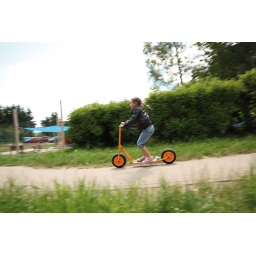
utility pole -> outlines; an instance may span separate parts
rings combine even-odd
[[[61,130],[62,144],[62,150],[66,149],[65,148],[65,141],[64,126],[63,128],[64,124],[63,121],[62,106],[62,102],[60,99],[61,114]]]
[[[14,127],[15,140],[16,150],[17,154],[19,154],[19,136],[18,125],[19,127],[18,122],[17,111],[14,107],[13,111],[13,115]]]

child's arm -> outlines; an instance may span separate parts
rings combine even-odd
[[[135,123],[136,123],[136,119],[138,118],[140,110],[138,109],[140,108],[135,108],[133,111],[133,113],[131,119],[126,121],[126,123],[125,121],[123,127],[127,127]]]

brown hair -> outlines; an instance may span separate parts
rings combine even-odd
[[[131,99],[133,103],[134,102],[135,104],[135,101],[138,105],[138,107],[141,107],[142,104],[144,106],[151,110],[153,109],[148,105],[147,105],[144,103],[142,103],[140,98],[136,97],[135,97]]]

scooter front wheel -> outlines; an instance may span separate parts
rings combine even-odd
[[[162,152],[161,157],[162,158],[166,158],[162,161],[165,163],[169,164],[173,163],[176,159],[176,154],[174,150],[170,149],[166,149]]]
[[[115,154],[112,158],[112,163],[114,166],[118,168],[122,168],[126,163],[126,157],[122,154],[120,154],[119,161],[118,160],[118,154]]]

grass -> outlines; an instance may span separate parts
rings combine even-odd
[[[48,168],[65,166],[70,167],[81,167],[85,168],[94,167],[108,167],[112,166],[111,160],[113,155],[118,152],[117,146],[113,147],[88,149],[67,149],[63,151],[53,152],[35,153],[15,155],[0,156],[0,165],[5,166],[27,166]],[[154,156],[161,156],[162,151],[167,148],[171,148],[176,151],[177,157],[176,161],[183,161],[208,157],[218,157],[236,154],[252,153],[256,151],[256,134],[241,137],[237,136],[233,136],[222,138],[216,138],[186,142],[161,143],[154,141],[148,142],[146,145],[150,152]],[[135,159],[141,157],[141,150],[139,150],[135,144],[124,144],[125,151]],[[127,157],[127,165],[131,165],[131,164]]]
[[[249,213],[256,212],[256,175],[255,168],[252,168],[251,172],[230,183],[211,183],[202,180],[192,188],[188,186],[184,188],[177,186],[170,187],[164,179],[160,181],[159,188],[155,189],[146,188],[140,189],[138,185],[134,184],[127,189],[115,188],[113,191],[108,188],[99,188],[96,183],[81,180],[75,183],[72,187],[55,183],[55,189],[40,188],[35,186],[24,186],[16,185],[14,181],[8,181],[0,189],[0,212],[3,213]]]

